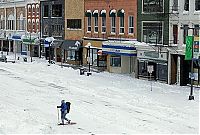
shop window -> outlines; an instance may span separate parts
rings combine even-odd
[[[189,0],[185,0],[184,6],[184,10],[187,11],[189,11]]]
[[[195,0],[195,10],[198,11],[200,10],[200,0]]]
[[[121,67],[121,56],[111,56],[110,61],[110,66],[115,67]]]
[[[98,66],[101,67],[106,67],[107,66],[106,62],[107,64],[107,56],[105,55],[98,55]]]
[[[143,11],[144,13],[159,12],[163,12],[163,0],[143,0]]]
[[[143,22],[143,42],[155,44],[162,44],[163,42],[163,27],[162,22]]]
[[[43,17],[48,17],[49,15],[49,6],[47,5],[42,6],[44,7],[44,12],[43,15],[44,13]]]
[[[81,29],[81,19],[67,19],[67,28],[70,29]]]
[[[76,60],[76,54],[75,50],[68,50],[68,55],[67,60]]]
[[[54,4],[56,5],[52,5],[52,17],[62,17],[62,5],[60,4]]]
[[[129,16],[129,34],[134,34],[134,17],[133,16]]]

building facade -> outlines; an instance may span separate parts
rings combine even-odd
[[[170,25],[170,35],[169,33],[171,43],[169,43],[175,47],[169,51],[169,63],[171,68],[171,72],[169,73],[170,77],[170,81],[169,79],[170,84],[186,85],[191,82],[190,81],[189,74],[191,71],[191,60],[185,60],[186,39],[186,36],[194,36],[199,39],[200,15],[200,0],[183,0],[185,1],[179,0],[171,0],[170,2],[171,12],[174,13],[170,18],[169,27]],[[200,66],[198,61],[194,61],[194,68],[195,78],[194,83],[199,85],[200,83],[199,66]]]
[[[1,50],[9,52],[21,53],[22,51],[21,37],[24,35],[25,35],[26,29],[26,12],[27,8],[26,7],[27,3],[32,2],[31,0],[17,1],[5,0],[7,1],[2,0],[0,3],[0,42]]]
[[[168,53],[167,48],[169,45],[169,14],[170,16],[169,9],[169,1],[167,0],[155,0],[151,1],[147,0],[138,0],[138,23],[137,21],[138,34],[137,32],[138,41],[147,43],[148,44],[148,48],[144,48],[139,46],[137,47],[138,67],[137,71],[138,71],[137,77],[149,77],[150,73],[148,71],[148,66],[153,66],[153,71],[152,76],[154,80],[168,82]]]
[[[124,45],[120,43],[127,40],[137,40],[137,0],[130,0],[129,2],[122,0],[108,0],[104,1],[100,0],[85,0],[85,18],[84,22],[85,22],[84,38],[83,45],[84,45],[83,54],[83,64],[89,64],[99,69],[108,70],[109,72],[122,73],[131,73],[135,71],[133,67],[130,71],[131,64],[125,65],[123,63],[127,63],[127,61],[134,61],[135,56],[131,57],[121,54],[123,53],[116,53],[120,51],[119,47],[123,52],[125,48],[120,48]],[[120,42],[116,43],[118,47],[109,50],[104,49],[102,54],[102,45],[104,41],[110,41],[109,46],[103,46],[105,47],[116,46],[110,44],[113,41]],[[121,67],[128,66],[128,70]],[[114,49],[114,52],[110,51]]]
[[[82,55],[83,50],[82,45],[83,41],[82,41],[84,34],[84,0],[65,0],[65,40],[62,45],[62,51],[64,52],[63,56],[64,54],[63,60],[69,64],[76,64],[81,65],[83,64],[82,59],[83,53]]]
[[[45,46],[44,54],[46,58],[48,57],[49,59],[49,56],[51,60],[55,59],[55,61],[61,61],[61,47],[60,49],[61,44],[65,37],[65,30],[64,32],[65,24],[65,11],[64,13],[65,7],[65,0],[47,0],[45,1],[40,1],[41,17],[41,37],[44,41],[44,48]],[[51,38],[55,39],[54,44],[52,44],[47,41],[44,40],[49,37],[53,37]]]

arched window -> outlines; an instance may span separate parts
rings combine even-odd
[[[15,21],[14,16],[13,14],[10,14],[7,19],[7,29],[10,30],[14,30],[14,19]]]
[[[0,29],[4,29],[5,27],[4,28],[5,24],[5,19],[3,15],[1,15],[0,18]]]
[[[21,13],[19,18],[18,21],[18,30],[25,30],[25,16],[24,18],[23,13]]]

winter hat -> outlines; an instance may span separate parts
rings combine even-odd
[[[61,103],[65,103],[65,100],[61,100]]]

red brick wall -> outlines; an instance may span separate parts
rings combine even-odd
[[[106,34],[103,35],[101,32],[101,18],[99,15],[98,27],[99,25],[99,31],[98,33],[94,33],[94,17],[92,17],[92,28],[91,33],[87,33],[87,17],[85,17],[85,26],[84,35],[87,37],[91,37],[100,38],[105,37],[105,38],[109,37],[122,38],[138,38],[136,37],[137,29],[137,0],[85,0],[85,12],[88,10],[95,11],[93,10],[98,10],[100,15],[101,10],[104,9],[106,10]],[[125,10],[125,32],[123,35],[119,35],[119,20],[120,18],[116,16],[116,33],[117,34],[113,35],[110,34],[111,30],[111,17],[109,17],[109,13],[111,9],[116,9],[116,11],[123,9]],[[132,35],[128,34],[128,18],[130,15],[134,16],[134,34]]]
[[[29,32],[33,33],[32,32],[36,33],[38,29],[38,33],[40,30],[40,5],[39,7],[39,8],[36,8],[36,5],[39,5],[38,3],[33,3],[31,4],[27,4],[27,28],[28,32]],[[39,20],[38,25],[37,24],[36,20]],[[32,22],[33,18],[35,21],[35,23]],[[28,19],[29,20],[30,18],[31,22],[29,23]],[[31,8],[28,7],[31,6]]]

